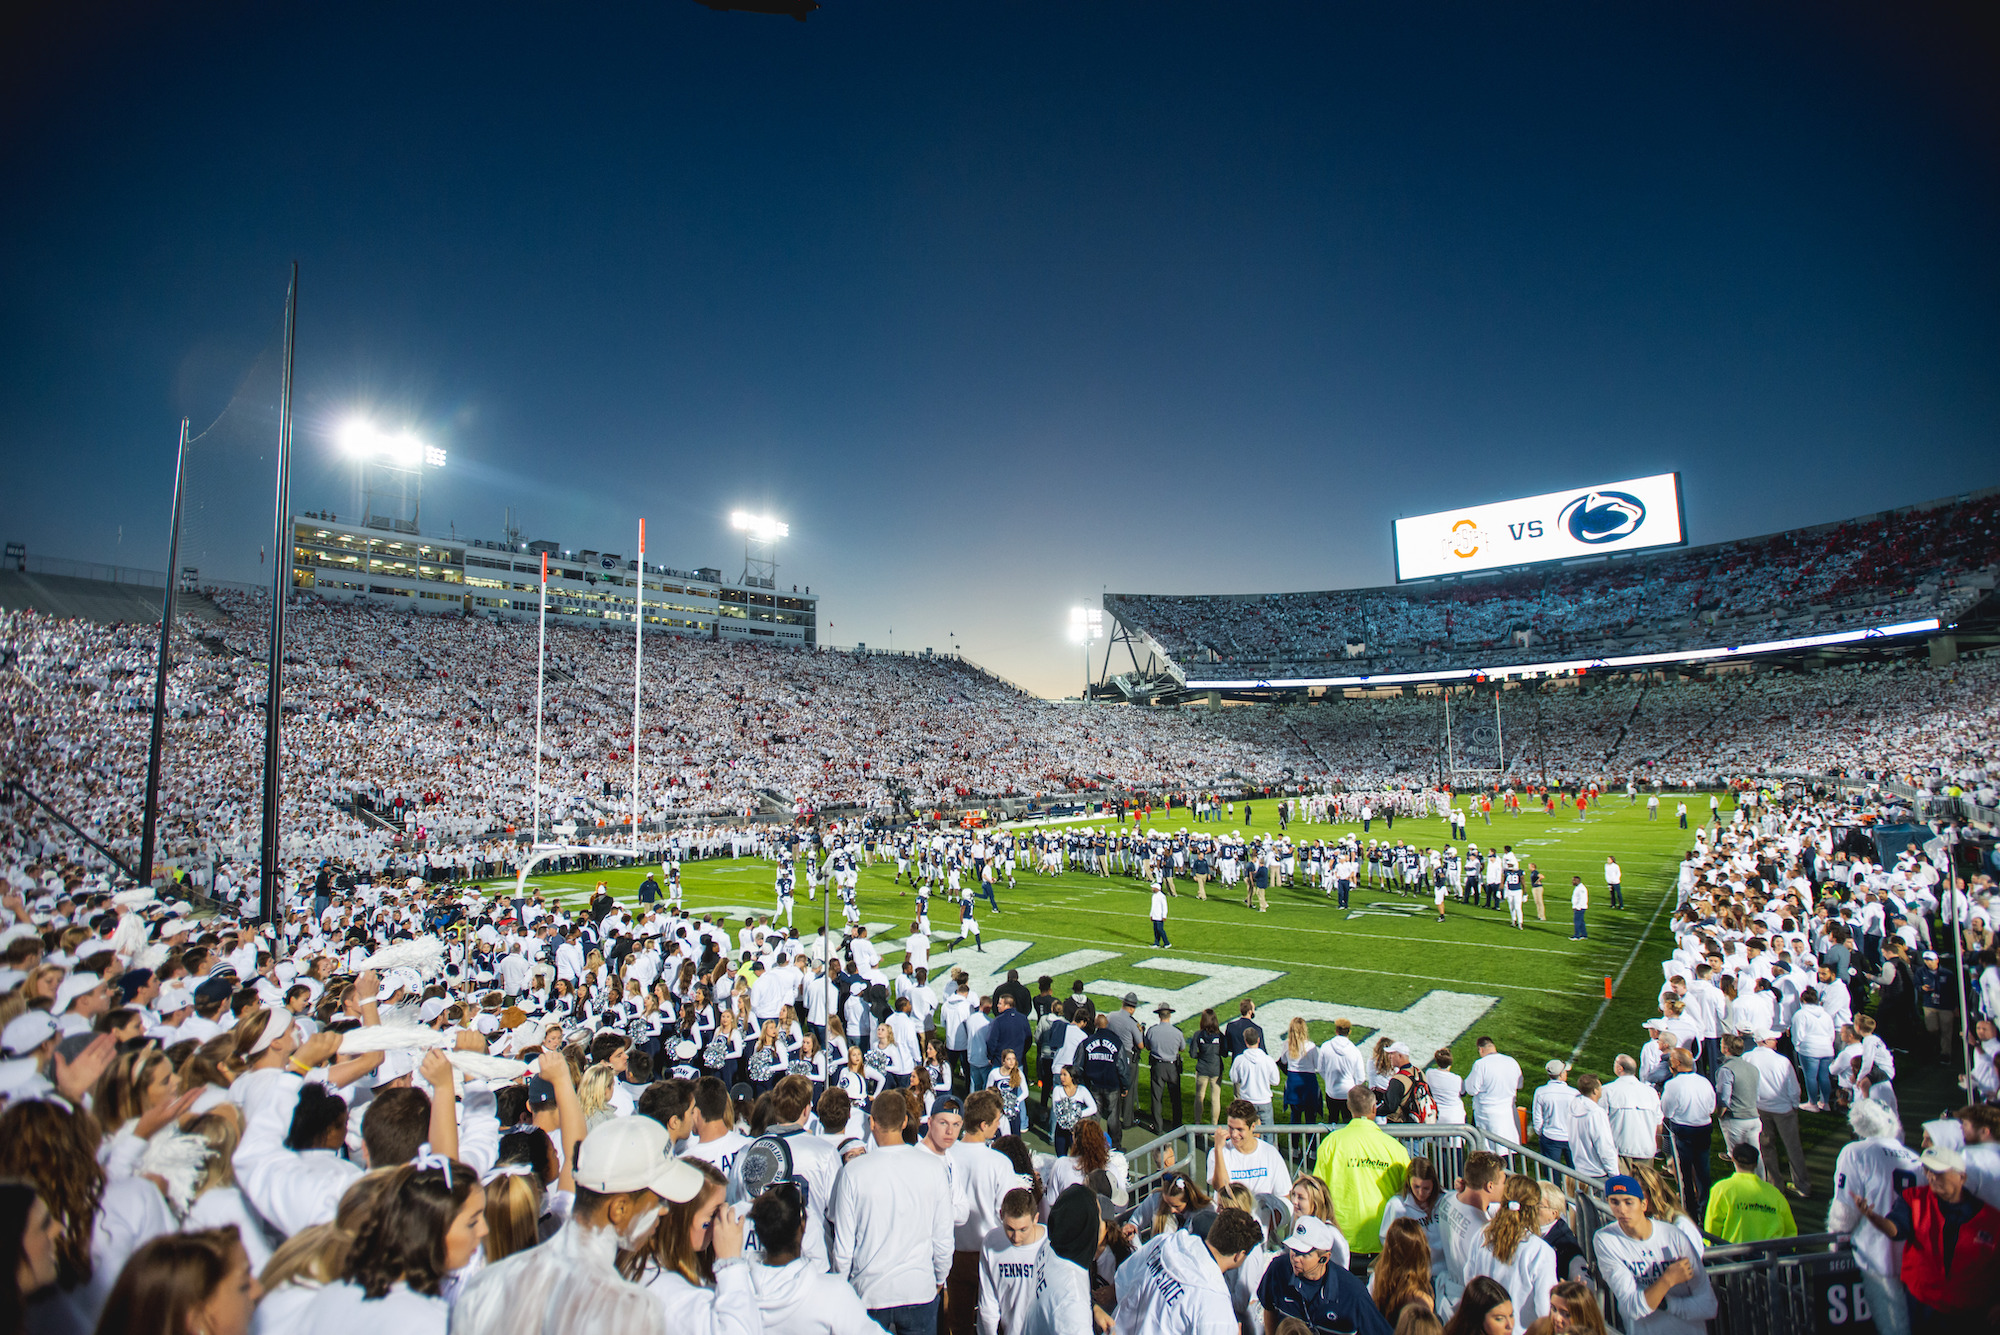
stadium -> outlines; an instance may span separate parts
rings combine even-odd
[[[1242,1019],[1280,1050],[1286,1103],[1266,1134],[1303,1173],[1339,1084],[1318,1085],[1335,1036],[1372,1049],[1385,1095],[1399,1050],[1423,1055],[1449,1124],[1466,1124],[1456,1087],[1490,1049],[1567,1069],[1672,1076],[1640,1025],[1684,1014],[1686,931],[1698,931],[1710,841],[1810,820],[1818,873],[1872,901],[1870,863],[1897,868],[1882,894],[1900,913],[1928,848],[1987,912],[1996,811],[1995,492],[1709,547],[1627,550],[1364,590],[1242,596],[1106,595],[1112,640],[1086,700],[1041,701],[958,656],[841,649],[818,642],[811,590],[777,597],[768,576],[672,568],[557,543],[444,539],[316,512],[292,516],[279,708],[270,708],[271,590],[193,584],[173,590],[174,636],[143,620],[144,585],[67,574],[18,550],[0,582],[8,721],[6,858],[18,889],[45,897],[140,882],[200,909],[197,930],[269,919],[296,954],[311,954],[305,924],[345,919],[387,885],[450,944],[423,1014],[492,1017],[497,999],[564,1021],[579,1043],[611,1024],[663,1071],[699,1037],[697,996],[673,992],[633,1005],[670,945],[693,975],[695,942],[855,981],[841,1031],[869,1028],[859,989],[872,975],[953,1025],[936,992],[961,987],[974,1008],[1033,981],[1045,1000],[1115,1014],[1135,1000],[1184,1032]],[[1134,1056],[1127,1091],[1096,1090],[1136,1187],[1204,1154],[1191,1128],[1220,1120],[1222,1081]],[[1850,1134],[1837,1104],[1890,1084],[1851,1071],[1763,1147],[1786,1166],[1799,1232],[1840,1225],[1822,1191]],[[1540,1118],[1548,1090],[1525,1080],[1504,1128],[1478,1113],[1481,1141],[1603,1216],[1602,1189]],[[1995,1092],[1990,1029],[1924,1061],[1921,1030],[1892,1031],[1903,1097],[1940,1102]],[[1065,1147],[1046,1033],[1015,1121],[1031,1146]],[[1979,916],[1951,979],[1968,1020],[1992,1003],[1991,919]],[[523,938],[526,904],[579,925],[628,978],[606,989],[559,929]],[[1718,1276],[1740,1261],[1731,1303],[1748,1308],[1786,1254],[1710,1252]],[[1727,1166],[1693,1162],[1665,1138],[1670,1176],[1694,1203]],[[712,1041],[688,1070],[736,1083],[752,1064]],[[524,948],[542,956],[524,989],[478,998]],[[284,762],[276,795],[259,785],[271,724]],[[948,1047],[922,1083],[940,1090],[959,1075]],[[1232,1097],[1259,1079],[1231,1065]],[[1451,1162],[1445,1141],[1405,1142]],[[260,875],[275,830],[278,874]]]
[[[1336,1021],[1471,1065],[1473,1039],[1607,1073],[1654,1015],[1692,826],[1755,819],[1753,800],[1836,804],[1839,840],[1893,865],[1905,844],[1867,827],[1959,818],[1961,871],[1986,869],[1996,795],[1987,771],[2000,710],[1993,632],[1992,492],[1748,541],[1372,589],[1222,598],[1108,594],[1103,605],[1135,668],[1103,677],[1087,704],[1039,701],[960,657],[844,650],[814,643],[807,594],[762,614],[802,625],[802,639],[750,638],[750,582],[646,565],[646,646],[635,675],[629,588],[640,560],[518,543],[510,608],[474,594],[507,545],[392,537],[429,558],[407,577],[378,567],[362,589],[328,577],[334,543],[383,545],[379,530],[297,515],[282,707],[281,905],[318,881],[491,888],[581,912],[602,892],[640,913],[643,883],[672,866],[687,912],[735,926],[781,919],[819,957],[864,926],[890,969],[909,956],[987,996],[1008,977],[1049,977],[1110,1007],[1129,989],[1188,1018],[1250,1004],[1273,1036],[1301,1017],[1318,1043]],[[5,578],[10,860],[43,876],[123,875],[139,857],[158,626],[60,615],[64,600],[130,606],[134,585],[36,574],[22,558]],[[228,914],[257,915],[269,592],[213,587],[178,591],[175,659],[166,679],[154,875]],[[903,946],[919,908],[890,854],[896,840],[931,830],[1019,844],[1018,867],[969,942],[955,903],[932,901],[924,949]],[[1395,861],[1406,840],[1413,856],[1506,849],[1549,895],[1520,929],[1491,903],[1438,901]],[[1190,848],[1282,838],[1269,887],[1189,898]],[[1602,887],[1607,858],[1624,867],[1624,900],[1574,941],[1564,911],[1571,877]],[[1146,887],[1162,866],[1175,886],[1169,952],[1149,937]],[[1362,871],[1338,908],[1319,851],[1352,837]],[[1828,1160],[1844,1124],[1830,1114],[1806,1116],[1808,1152]],[[856,872],[841,906],[814,860],[814,844]],[[804,846],[810,894],[772,896]],[[541,606],[540,548],[555,553]]]
[[[1379,11],[1318,5],[864,6],[833,0],[710,0],[575,12],[502,3],[478,10],[327,8],[37,10],[10,24],[0,431],[0,1274],[0,1335],[1962,1335],[2000,1327],[2000,576],[1992,16],[1919,11]]]

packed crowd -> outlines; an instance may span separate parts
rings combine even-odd
[[[1376,673],[1564,659],[1578,654],[1649,653],[1834,632],[1925,618],[1955,619],[1989,590],[2000,531],[2000,497],[1989,496],[1882,517],[1593,567],[1567,567],[1453,585],[1246,596],[1113,595],[1106,606],[1191,670],[1198,662],[1232,665],[1264,675]]]
[[[786,651],[661,638],[648,652],[641,746],[642,823],[692,825],[706,842],[723,838],[722,822],[849,806],[878,813],[1011,795],[1306,783],[1378,792],[1506,766],[1510,778],[1565,784],[1622,774],[1677,787],[1744,770],[1874,773],[1894,755],[1897,776],[1989,783],[1974,760],[2000,742],[2000,679],[1992,663],[1854,668],[1799,677],[1734,672],[1711,682],[1593,684],[1586,690],[1505,693],[1496,727],[1487,700],[1462,700],[1448,744],[1438,696],[1227,710],[1082,709],[1032,700],[959,661]],[[291,614],[284,723],[284,852],[304,864],[330,857],[380,870],[419,831],[437,868],[501,866],[534,812],[534,633],[481,620],[307,602]],[[109,627],[18,612],[0,616],[0,692],[6,704],[0,750],[6,770],[120,854],[138,851],[155,643],[144,627]],[[253,658],[263,631],[259,604],[225,599],[234,619],[190,624],[169,683],[161,810],[163,860],[238,891],[253,879],[258,846],[265,667]],[[542,761],[542,828],[582,840],[630,820],[630,643],[617,634],[552,629]],[[81,842],[38,815],[16,810],[5,839],[17,853],[74,855]]]
[[[1079,710],[1029,698],[960,661],[781,650],[657,637],[646,652],[640,747],[644,824],[855,806],[879,811],[956,802],[976,794],[1057,795],[1081,788],[1183,785],[1231,773],[1247,783],[1276,783],[1311,760],[1292,732],[1259,719]],[[536,659],[534,628],[449,616],[422,616],[343,604],[305,603],[290,611],[284,709],[286,854],[310,861],[328,855],[379,866],[398,831],[355,810],[357,793],[378,811],[410,812],[432,840],[456,840],[528,829],[534,812]],[[137,850],[157,632],[11,612],[0,616],[0,692],[6,695],[6,769],[121,852]],[[193,623],[170,678],[161,814],[165,849],[242,861],[259,846],[264,689],[263,604],[218,594],[232,621]],[[587,831],[631,818],[631,641],[614,633],[551,627],[542,753],[542,821]]]
[[[300,878],[271,927],[244,927],[50,861],[8,865],[0,910],[0,1248],[15,1256],[3,1330],[348,1335],[360,1321],[411,1332],[974,1332],[982,1335],[1326,1330],[1503,1335],[1636,1331],[1699,1332],[1717,1310],[1702,1251],[1794,1232],[1790,1201],[1822,1193],[1800,1148],[1799,1115],[1843,1111],[1855,1134],[1836,1165],[1828,1227],[1850,1236],[1879,1331],[1946,1329],[1991,1311],[2000,1274],[2000,981],[1992,878],[1955,876],[1949,846],[1882,864],[1853,840],[1866,803],[1777,792],[1696,810],[1648,1039],[1594,1074],[1551,1058],[1539,1088],[1488,1038],[1461,1075],[1449,1049],[1419,1055],[1385,1031],[1363,1047],[1345,1020],[1314,1042],[1303,1018],[1267,1036],[1251,1001],[1184,1031],[1164,1003],[1148,1026],[1135,993],[1115,1005],[1013,974],[976,996],[964,971],[929,972],[927,934],[880,943],[852,916],[837,940],[809,939],[767,917],[732,928],[681,909],[673,860],[627,904],[602,891],[576,906],[421,880]],[[886,857],[923,888],[985,885],[1026,854],[1091,874],[1154,873],[1176,850],[1076,831],[898,833],[832,823],[758,846],[788,875],[843,894],[853,858]],[[1201,1172],[1168,1170],[1136,1190],[1118,1146],[1137,1124],[1139,1066],[1152,1072],[1152,1130],[1180,1125],[1184,1063],[1193,1067],[1196,1107],[1223,1128]],[[1522,1176],[1484,1148],[1464,1155],[1450,1181],[1384,1127],[1472,1123],[1497,1144],[1530,1146],[1605,1211],[1589,1234],[1561,1173]],[[1963,1033],[1975,1054],[1964,1108],[1905,1137],[1897,1076],[1955,1049]],[[1339,1124],[1302,1155],[1259,1135],[1285,1114]],[[1184,841],[1196,865],[1233,856],[1217,819]],[[1304,798],[1290,814],[1344,812],[1344,794]]]

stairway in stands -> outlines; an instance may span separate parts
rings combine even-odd
[[[1650,688],[1650,683],[1644,683],[1625,719],[1621,722],[1618,734],[1605,754],[1604,760],[1607,765],[1617,753],[1629,732],[1631,722],[1637,718],[1646,695]]]

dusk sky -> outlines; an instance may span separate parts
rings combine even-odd
[[[280,4],[23,6],[0,31],[0,436],[7,458],[0,535],[43,555],[163,567],[175,429],[216,419],[243,385],[268,385],[290,262],[301,264],[296,508],[353,512],[354,482],[329,433],[358,410],[450,449],[425,495],[426,530],[499,538],[510,505],[528,537],[626,552],[642,515],[658,562],[741,568],[731,509],[766,509],[792,524],[778,576],[822,595],[821,642],[945,649],[953,632],[969,657],[1041,694],[1074,694],[1082,664],[1064,635],[1068,609],[1110,590],[1218,593],[1386,584],[1395,515],[1679,469],[1694,543],[1768,532],[2000,483],[2000,47],[1990,6],[1802,4],[1632,6],[830,0],[805,23],[669,0],[601,5]]]

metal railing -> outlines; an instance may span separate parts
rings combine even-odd
[[[14,559],[6,568],[17,572],[131,585],[143,588],[165,589],[165,572],[133,566],[27,554]],[[199,581],[201,589],[218,588],[246,592],[258,592],[263,586],[226,579],[204,578]]]
[[[1711,1246],[1704,1251],[1704,1265],[1718,1300],[1718,1313],[1710,1327],[1712,1335],[1806,1335],[1860,1321],[1866,1307],[1854,1258],[1845,1235],[1816,1234],[1758,1243]],[[1383,1124],[1380,1129],[1433,1162],[1443,1190],[1453,1190],[1469,1153],[1482,1150],[1499,1155],[1507,1172],[1559,1185],[1572,1203],[1570,1222],[1608,1324],[1619,1331],[1626,1328],[1599,1277],[1595,1234],[1614,1222],[1603,1197],[1603,1182],[1473,1125]],[[1209,1172],[1208,1157],[1220,1126],[1184,1126],[1125,1152],[1133,1197],[1144,1196],[1170,1170],[1206,1182]],[[1339,1127],[1321,1124],[1260,1126],[1258,1136],[1277,1145],[1295,1173],[1311,1172],[1320,1138]]]
[[[1819,1331],[1863,1324],[1868,1303],[1861,1291],[1860,1271],[1845,1235],[1817,1234],[1759,1243],[1712,1247],[1705,1252],[1704,1265],[1719,1308],[1709,1327],[1712,1335],[1816,1335]]]
[[[18,559],[21,572],[128,584],[164,589],[166,578],[165,572],[126,565],[82,561],[30,554]]]
[[[1595,1233],[1614,1221],[1604,1200],[1602,1179],[1586,1176],[1563,1164],[1470,1124],[1392,1124],[1380,1124],[1380,1129],[1404,1144],[1412,1154],[1427,1157],[1436,1168],[1442,1190],[1450,1191],[1461,1175],[1467,1154],[1483,1150],[1499,1156],[1508,1172],[1559,1185],[1572,1204],[1571,1226],[1593,1275],[1596,1270]],[[1146,1194],[1169,1169],[1205,1182],[1210,1174],[1207,1155],[1224,1128],[1216,1126],[1184,1126],[1124,1152],[1134,1197]],[[1258,1128],[1258,1137],[1277,1146],[1295,1173],[1311,1171],[1321,1137],[1340,1128],[1338,1124],[1267,1125]],[[1171,1165],[1162,1151],[1172,1149]]]

